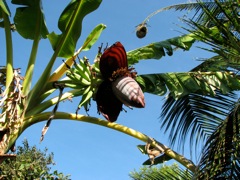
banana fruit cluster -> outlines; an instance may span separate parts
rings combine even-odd
[[[65,87],[67,87],[81,91],[80,96],[81,94],[82,98],[78,106],[78,110],[82,107],[84,107],[86,111],[88,111],[91,100],[95,93],[96,89],[102,81],[100,76],[99,63],[100,62],[95,62],[92,66],[88,61],[88,59],[84,57],[83,59],[79,59],[79,62],[74,62],[74,65],[67,71],[66,76],[68,76],[61,81],[65,84]]]

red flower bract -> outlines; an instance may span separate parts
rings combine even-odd
[[[144,97],[143,93],[140,87],[137,83],[132,77],[135,77],[136,73],[131,73],[132,68],[128,70],[128,65],[126,52],[123,46],[120,42],[117,42],[104,51],[103,55],[101,56],[99,65],[100,71],[104,80],[100,85],[96,94],[96,98],[98,110],[108,121],[112,122],[116,121],[119,114],[122,109],[122,105],[124,104],[127,106],[132,107],[130,106],[141,108],[145,106]]]
[[[99,67],[102,75],[104,79],[108,79],[112,77],[113,72],[121,68],[127,68],[128,66],[127,57],[126,52],[123,46],[120,42],[116,42],[116,43],[112,45],[112,46],[105,50],[100,59],[100,62]]]

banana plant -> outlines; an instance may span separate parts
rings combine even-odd
[[[0,6],[1,27],[3,27],[5,31],[6,51],[6,66],[1,69],[1,98],[0,103],[2,111],[1,112],[1,149],[0,154],[6,153],[14,144],[14,143],[19,136],[32,122],[25,122],[29,117],[33,117],[44,111],[48,107],[56,104],[56,98],[45,100],[57,89],[53,86],[53,82],[57,81],[64,75],[67,70],[66,65],[64,64],[58,68],[51,74],[54,63],[57,57],[64,57],[68,59],[64,62],[70,66],[72,66],[76,57],[81,51],[89,49],[105,27],[105,26],[101,24],[96,27],[89,36],[85,44],[75,53],[76,44],[81,34],[82,26],[82,21],[85,16],[98,8],[101,3],[101,0],[94,1],[90,0],[82,1],[71,1],[66,7],[59,18],[58,26],[61,31],[61,34],[49,33],[44,17],[41,0],[30,0],[24,1],[16,0],[12,0],[12,4],[18,5],[14,19],[14,24],[10,23],[10,14],[11,14],[6,1],[1,1]],[[12,29],[15,29],[23,38],[32,40],[32,48],[29,57],[28,63],[24,77],[20,76],[19,71],[13,67],[13,53],[14,53],[12,45]],[[31,87],[33,73],[35,69],[35,64],[40,41],[47,38],[53,47],[53,52],[44,71],[35,85]],[[68,92],[68,98],[73,94],[82,95],[81,91],[76,92]],[[66,99],[66,94],[64,94],[60,100]]]
[[[14,19],[14,23],[10,23],[10,11],[7,2],[3,0],[0,3],[0,27],[4,29],[6,46],[6,65],[0,69],[1,94],[0,105],[1,109],[0,124],[0,152],[2,159],[9,150],[14,151],[14,145],[21,133],[32,125],[39,122],[49,120],[43,129],[42,136],[42,140],[52,119],[69,119],[96,124],[117,130],[146,142],[148,141],[149,137],[132,129],[120,125],[96,118],[82,115],[73,114],[66,112],[58,112],[57,107],[60,102],[66,99],[82,96],[78,108],[83,107],[87,109],[90,101],[93,97],[99,85],[103,80],[99,68],[99,63],[100,53],[96,55],[96,60],[94,64],[90,65],[86,59],[78,59],[78,54],[89,49],[97,40],[101,33],[107,27],[102,24],[97,25],[88,36],[82,46],[75,52],[77,42],[81,34],[82,25],[82,21],[85,16],[97,9],[102,0],[92,1],[94,0],[74,0],[69,3],[63,11],[59,18],[58,24],[61,34],[57,34],[53,32],[49,33],[44,17],[41,0],[30,0],[24,1],[16,0],[12,0],[12,4],[18,5]],[[12,34],[15,30],[23,38],[32,40],[32,47],[27,64],[27,69],[23,76],[20,75],[20,70],[14,67]],[[32,76],[34,72],[39,43],[44,39],[48,39],[52,46],[53,52],[45,69],[35,85],[32,86]],[[52,69],[57,57],[65,57],[64,63],[54,70]],[[53,97],[49,96],[59,89],[59,96]],[[68,91],[63,93],[62,89],[68,87]],[[53,111],[47,111],[49,107],[53,107]],[[156,142],[152,142],[156,147]],[[171,153],[176,157],[176,153]]]
[[[82,23],[83,18],[97,9],[101,3],[101,0],[72,0],[63,11],[59,18],[58,24],[61,34],[57,34],[54,32],[49,33],[44,17],[41,0],[12,0],[12,4],[18,5],[14,19],[14,25],[10,21],[10,12],[7,2],[3,0],[0,3],[0,16],[1,20],[0,25],[5,30],[6,52],[6,65],[0,69],[1,91],[0,108],[1,106],[0,127],[0,154],[3,155],[11,149],[14,149],[14,144],[23,131],[35,124],[46,120],[47,122],[42,132],[42,141],[52,119],[67,119],[84,122],[93,123],[102,126],[114,129],[150,144],[169,157],[175,159],[193,172],[195,172],[196,167],[192,162],[166,146],[144,134],[135,130],[122,125],[97,118],[78,114],[77,112],[74,114],[67,112],[59,112],[57,107],[60,102],[70,98],[81,96],[81,101],[76,109],[83,107],[88,111],[90,100],[96,100],[96,94],[102,83],[112,78],[110,77],[105,78],[100,65],[102,54],[99,50],[93,64],[90,64],[87,58],[79,59],[78,56],[82,51],[88,51],[97,40],[106,26],[102,24],[97,25],[88,36],[80,48],[75,52],[77,41],[81,35]],[[136,76],[132,74],[130,78],[134,77],[134,82],[131,78],[129,83],[136,85],[135,80],[144,93],[150,93],[156,95],[163,96],[169,91],[174,99],[178,99],[194,93],[198,94],[215,96],[217,91],[225,93],[240,89],[240,82],[235,73],[218,71],[214,72],[197,72],[175,73],[141,74]],[[181,49],[185,50],[189,50],[196,41],[200,39],[201,32],[196,31],[191,33],[161,41],[152,43],[125,53],[129,67],[141,61],[139,60],[158,59],[166,55],[172,56],[175,50]],[[14,61],[13,56],[12,37],[13,29],[26,39],[32,39],[32,48],[30,53],[27,68],[23,78],[19,73],[19,69],[14,68],[13,63]],[[48,39],[52,46],[53,52],[44,71],[43,71],[36,84],[32,86],[32,76],[34,72],[39,43],[44,39]],[[65,58],[64,62],[57,68],[53,71],[53,66],[57,57],[61,57]],[[120,93],[122,98],[126,93],[115,87],[115,95]],[[49,96],[57,90],[59,91],[59,95],[55,97]],[[115,70],[118,72],[126,72],[120,68],[129,68],[124,66]],[[123,82],[121,78],[117,83]],[[67,92],[62,90],[67,87]],[[49,108],[54,109],[49,112]]]

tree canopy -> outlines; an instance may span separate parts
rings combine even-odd
[[[7,159],[1,164],[0,165],[0,178],[3,179],[9,179],[13,180],[18,179],[40,179],[55,179],[68,180],[70,177],[70,175],[65,176],[63,173],[60,173],[56,170],[52,172],[52,168],[55,164],[54,159],[54,154],[52,153],[48,153],[48,149],[46,148],[43,150],[37,149],[36,145],[32,146],[31,147],[26,139],[22,142],[23,146],[18,146],[16,150],[16,158],[14,159]]]

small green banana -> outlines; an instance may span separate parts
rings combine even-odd
[[[88,108],[87,107],[90,102],[91,98],[92,98],[93,92],[94,91],[90,90],[88,92],[82,95],[82,98],[78,106],[78,109],[80,109],[83,105],[87,111]]]
[[[84,69],[84,72],[88,74],[91,79],[91,75],[92,73],[90,67],[91,69],[91,66],[87,58],[85,57],[84,56],[82,61],[80,58],[81,62],[80,60],[80,65],[82,65]]]
[[[83,95],[87,94],[91,89],[91,86],[87,86],[89,87],[85,88],[84,92],[83,90]]]
[[[85,86],[89,86],[91,83],[91,82],[87,80],[80,75],[76,73],[67,73],[67,75],[71,80],[76,81],[74,84],[80,84]]]
[[[92,80],[91,79],[91,73],[89,68],[84,62],[82,59],[79,59],[79,63],[80,64],[76,63],[74,65],[77,71],[76,73],[80,75],[85,79],[88,81]]]
[[[86,86],[84,86],[77,84],[73,83],[70,81],[68,82],[64,82],[65,86],[73,89],[82,89]]]
[[[98,75],[100,73],[99,64],[99,62],[95,62],[92,66],[93,71],[97,73]]]

